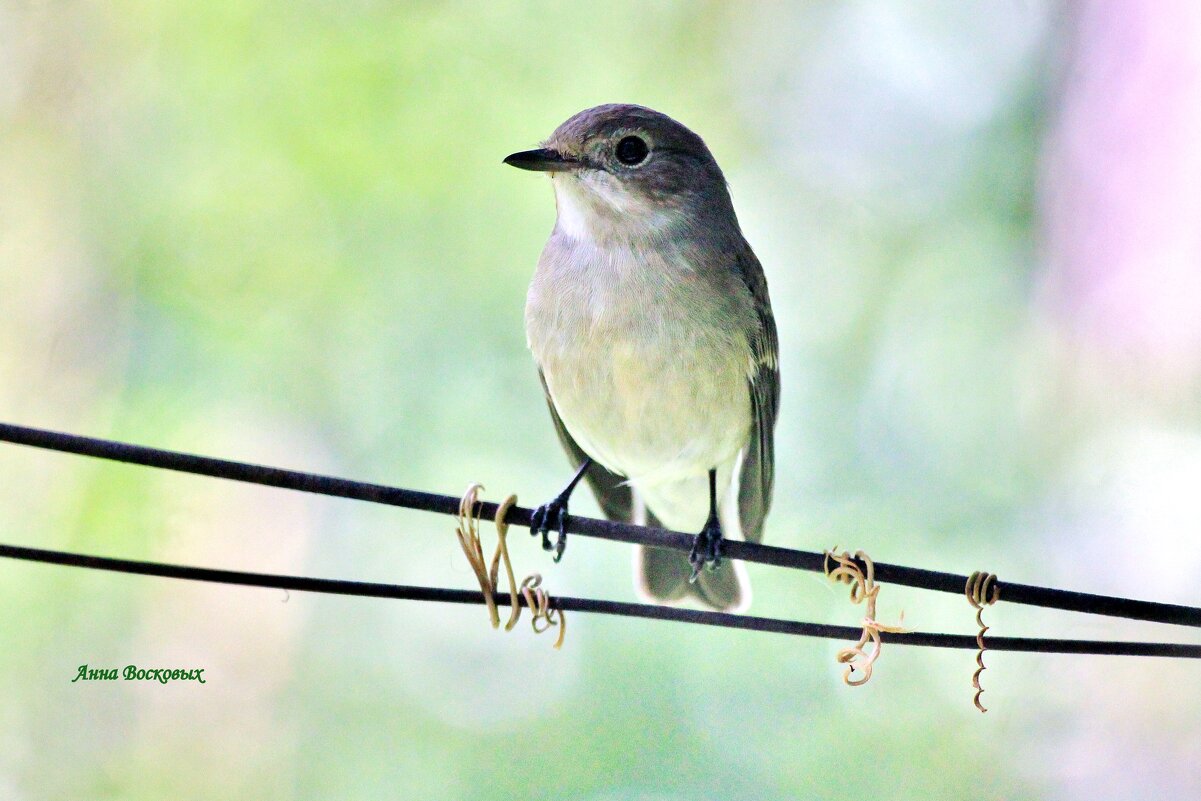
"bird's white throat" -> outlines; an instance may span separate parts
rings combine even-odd
[[[632,241],[654,236],[673,224],[678,212],[658,205],[642,194],[629,189],[613,176],[601,170],[583,170],[578,172],[554,174],[553,179],[558,217],[556,228],[562,234],[576,239],[600,244],[619,240]]]

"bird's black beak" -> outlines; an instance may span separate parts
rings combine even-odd
[[[512,153],[504,159],[504,163],[524,170],[554,172],[573,170],[579,166],[579,162],[566,157],[554,149],[545,148]]]

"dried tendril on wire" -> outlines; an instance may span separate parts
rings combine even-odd
[[[553,647],[559,650],[565,638],[566,624],[563,610],[554,607],[551,597],[541,586],[542,576],[536,573],[529,575],[518,585],[515,579],[507,546],[508,523],[504,521],[508,512],[516,503],[517,495],[509,495],[499,506],[494,520],[499,540],[489,565],[485,563],[479,532],[478,500],[482,485],[473,482],[467,489],[460,501],[456,533],[463,551],[478,581],[487,606],[492,627],[498,629],[500,621],[495,598],[499,567],[503,561],[509,589],[510,601],[510,615],[504,629],[509,632],[516,624],[520,617],[523,599],[533,616],[531,626],[535,633],[541,633],[552,627],[558,626],[559,633]]]
[[[983,689],[979,680],[982,673],[986,668],[983,658],[986,647],[983,635],[990,629],[984,624],[982,616],[985,606],[995,604],[999,598],[999,589],[996,575],[978,570],[968,577],[965,587],[965,595],[970,605],[976,610],[976,621],[979,628],[976,639],[978,647],[976,661],[978,666],[972,677],[972,685],[976,692],[972,702],[981,713],[987,712],[980,699]]]
[[[836,658],[839,663],[848,666],[842,678],[848,686],[860,686],[870,680],[874,663],[880,656],[882,645],[880,633],[905,633],[905,628],[880,623],[876,619],[876,602],[880,587],[874,583],[874,562],[862,551],[857,551],[853,559],[846,550],[839,554],[836,547],[824,552],[824,570],[829,580],[850,584],[850,599],[853,604],[858,604],[866,601],[866,613],[862,623],[863,629],[860,639],[855,645],[840,651]],[[859,678],[851,678],[858,668],[864,674]],[[866,568],[866,572],[860,568],[856,560],[862,561]],[[870,651],[864,650],[869,641],[873,644]],[[837,566],[831,567],[832,560]]]

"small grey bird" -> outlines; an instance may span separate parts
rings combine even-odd
[[[639,548],[635,576],[644,595],[671,602],[691,594],[719,611],[746,608],[750,591],[741,565],[721,564],[723,531],[759,542],[770,503],[773,483],[773,435],[779,399],[777,335],[762,267],[740,231],[723,174],[700,136],[664,114],[636,105],[612,104],[581,111],[558,127],[541,148],[512,154],[504,163],[550,174],[556,198],[557,222],[540,258],[527,296],[525,327],[559,437],[578,470],[561,494],[537,509],[532,527],[550,551],[549,530],[558,529],[555,560],[562,556],[569,496],[586,475],[607,517],[697,533],[690,556],[659,548]]]

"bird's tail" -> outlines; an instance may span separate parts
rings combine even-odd
[[[678,551],[650,546],[638,546],[635,556],[635,580],[640,594],[655,602],[677,602],[691,596],[712,609],[728,612],[744,610],[750,603],[750,589],[745,572],[740,563],[725,559],[716,569],[703,568],[694,583],[689,583],[692,568],[685,553]],[[660,523],[647,511],[646,526],[662,527]]]
[[[705,567],[698,576],[696,582],[690,584],[691,567],[685,554],[676,551],[649,546],[639,546],[637,554],[638,563],[637,578],[641,592],[652,600],[660,602],[672,602],[679,601],[691,595],[707,606],[719,611],[736,611],[745,607],[744,600],[748,596],[745,580],[735,564],[727,560],[714,570]]]

